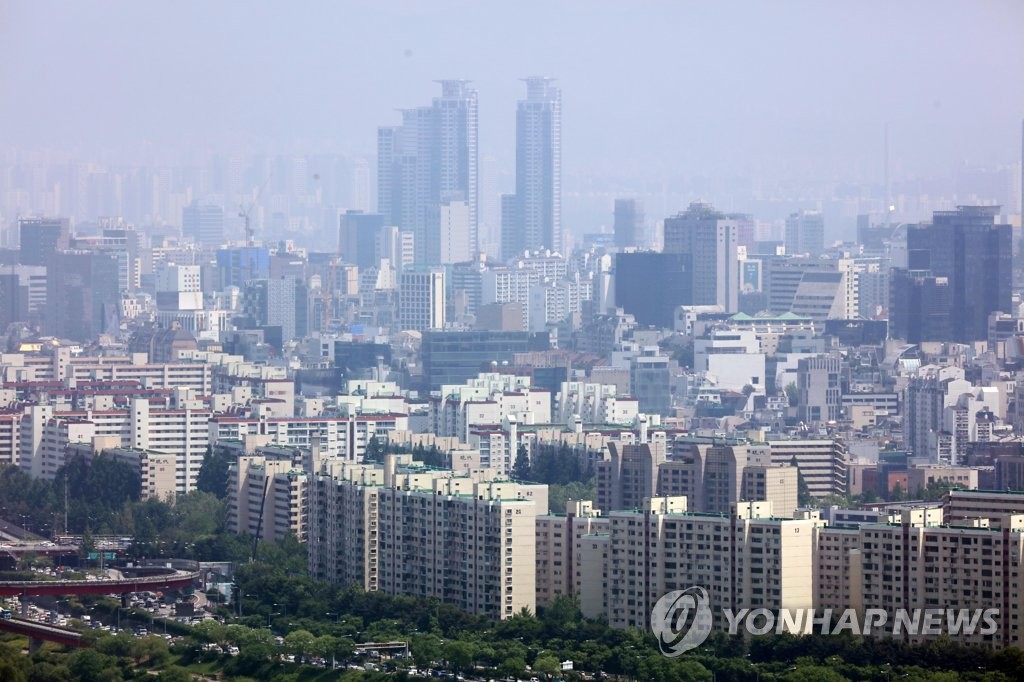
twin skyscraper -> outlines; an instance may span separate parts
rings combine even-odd
[[[481,251],[478,113],[478,92],[465,80],[440,80],[441,93],[430,105],[402,111],[402,124],[378,130],[378,211],[386,221],[413,236],[416,264],[432,265],[468,261]],[[502,196],[500,248],[503,259],[527,249],[561,249],[561,93],[550,78],[534,77],[525,79],[528,95],[516,105],[516,193]]]

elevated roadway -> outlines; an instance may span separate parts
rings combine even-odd
[[[30,650],[37,648],[40,641],[51,641],[65,646],[83,648],[89,646],[78,631],[18,618],[9,619],[0,619],[0,631],[8,632],[29,638]]]
[[[199,581],[201,575],[197,572],[181,571],[170,571],[165,574],[123,578],[118,580],[22,581],[0,581],[0,596],[80,595],[89,594],[126,594],[136,592],[172,589],[184,589],[190,587]]]

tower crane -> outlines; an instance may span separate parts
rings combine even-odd
[[[243,218],[246,237],[246,244],[249,246],[255,246],[254,234],[255,230],[251,223],[251,215],[258,203],[271,177],[269,172],[266,178],[258,189],[252,201],[245,205],[239,205],[239,210],[238,217]]]

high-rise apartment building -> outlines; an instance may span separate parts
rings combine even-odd
[[[329,463],[325,471],[313,479],[310,507],[309,574],[339,584],[359,583],[365,590],[379,590],[388,594],[438,598],[465,611],[498,619],[510,618],[524,608],[536,610],[536,515],[547,508],[547,486],[482,480],[415,466],[409,455],[389,455],[383,466]]]
[[[607,619],[611,627],[648,629],[654,604],[667,592],[698,586],[706,588],[716,628],[725,628],[724,609],[763,608],[770,610],[812,608],[814,603],[812,554],[814,529],[823,523],[812,519],[775,519],[770,503],[735,503],[728,514],[718,515],[687,512],[686,497],[659,497],[647,500],[641,509],[609,512]]]
[[[558,251],[562,249],[561,205],[561,90],[553,85],[553,79],[541,77],[526,78],[527,98],[518,102],[516,120],[516,194],[502,196],[502,257],[507,259],[524,250],[547,249]]]
[[[613,226],[616,246],[620,248],[643,246],[645,241],[644,226],[645,217],[643,203],[637,199],[616,199],[614,203],[614,221]]]
[[[727,312],[735,312],[738,308],[738,291],[739,285],[737,239],[738,222],[718,212],[708,203],[691,203],[687,211],[665,219],[663,252],[689,254],[692,260],[693,274],[693,305],[719,305]]]
[[[242,456],[230,465],[228,473],[227,508],[226,527],[234,533],[253,536],[265,541],[278,541],[290,534],[302,542],[307,541],[308,493],[308,474],[302,468],[301,463],[293,462],[291,458],[279,459],[263,456]]]
[[[824,217],[820,211],[803,211],[798,213],[793,213],[786,219],[785,230],[785,252],[792,255],[803,254],[818,256],[824,251]]]
[[[478,150],[478,107],[476,90],[465,80],[440,80],[442,95],[434,99],[431,105],[403,111],[401,126],[379,128],[378,136],[378,211],[387,223],[414,234],[415,263],[441,265],[441,206],[451,202],[465,202],[468,213],[468,249],[474,254],[478,249],[479,190]]]

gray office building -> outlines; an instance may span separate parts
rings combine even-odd
[[[689,254],[692,260],[693,272],[693,305],[721,305],[726,313],[738,311],[738,271],[737,234],[738,222],[718,212],[709,204],[692,202],[686,211],[665,219],[663,252]]]
[[[644,224],[645,216],[642,202],[636,199],[616,199],[614,203],[614,227],[615,245],[620,248],[641,246],[645,243]]]

